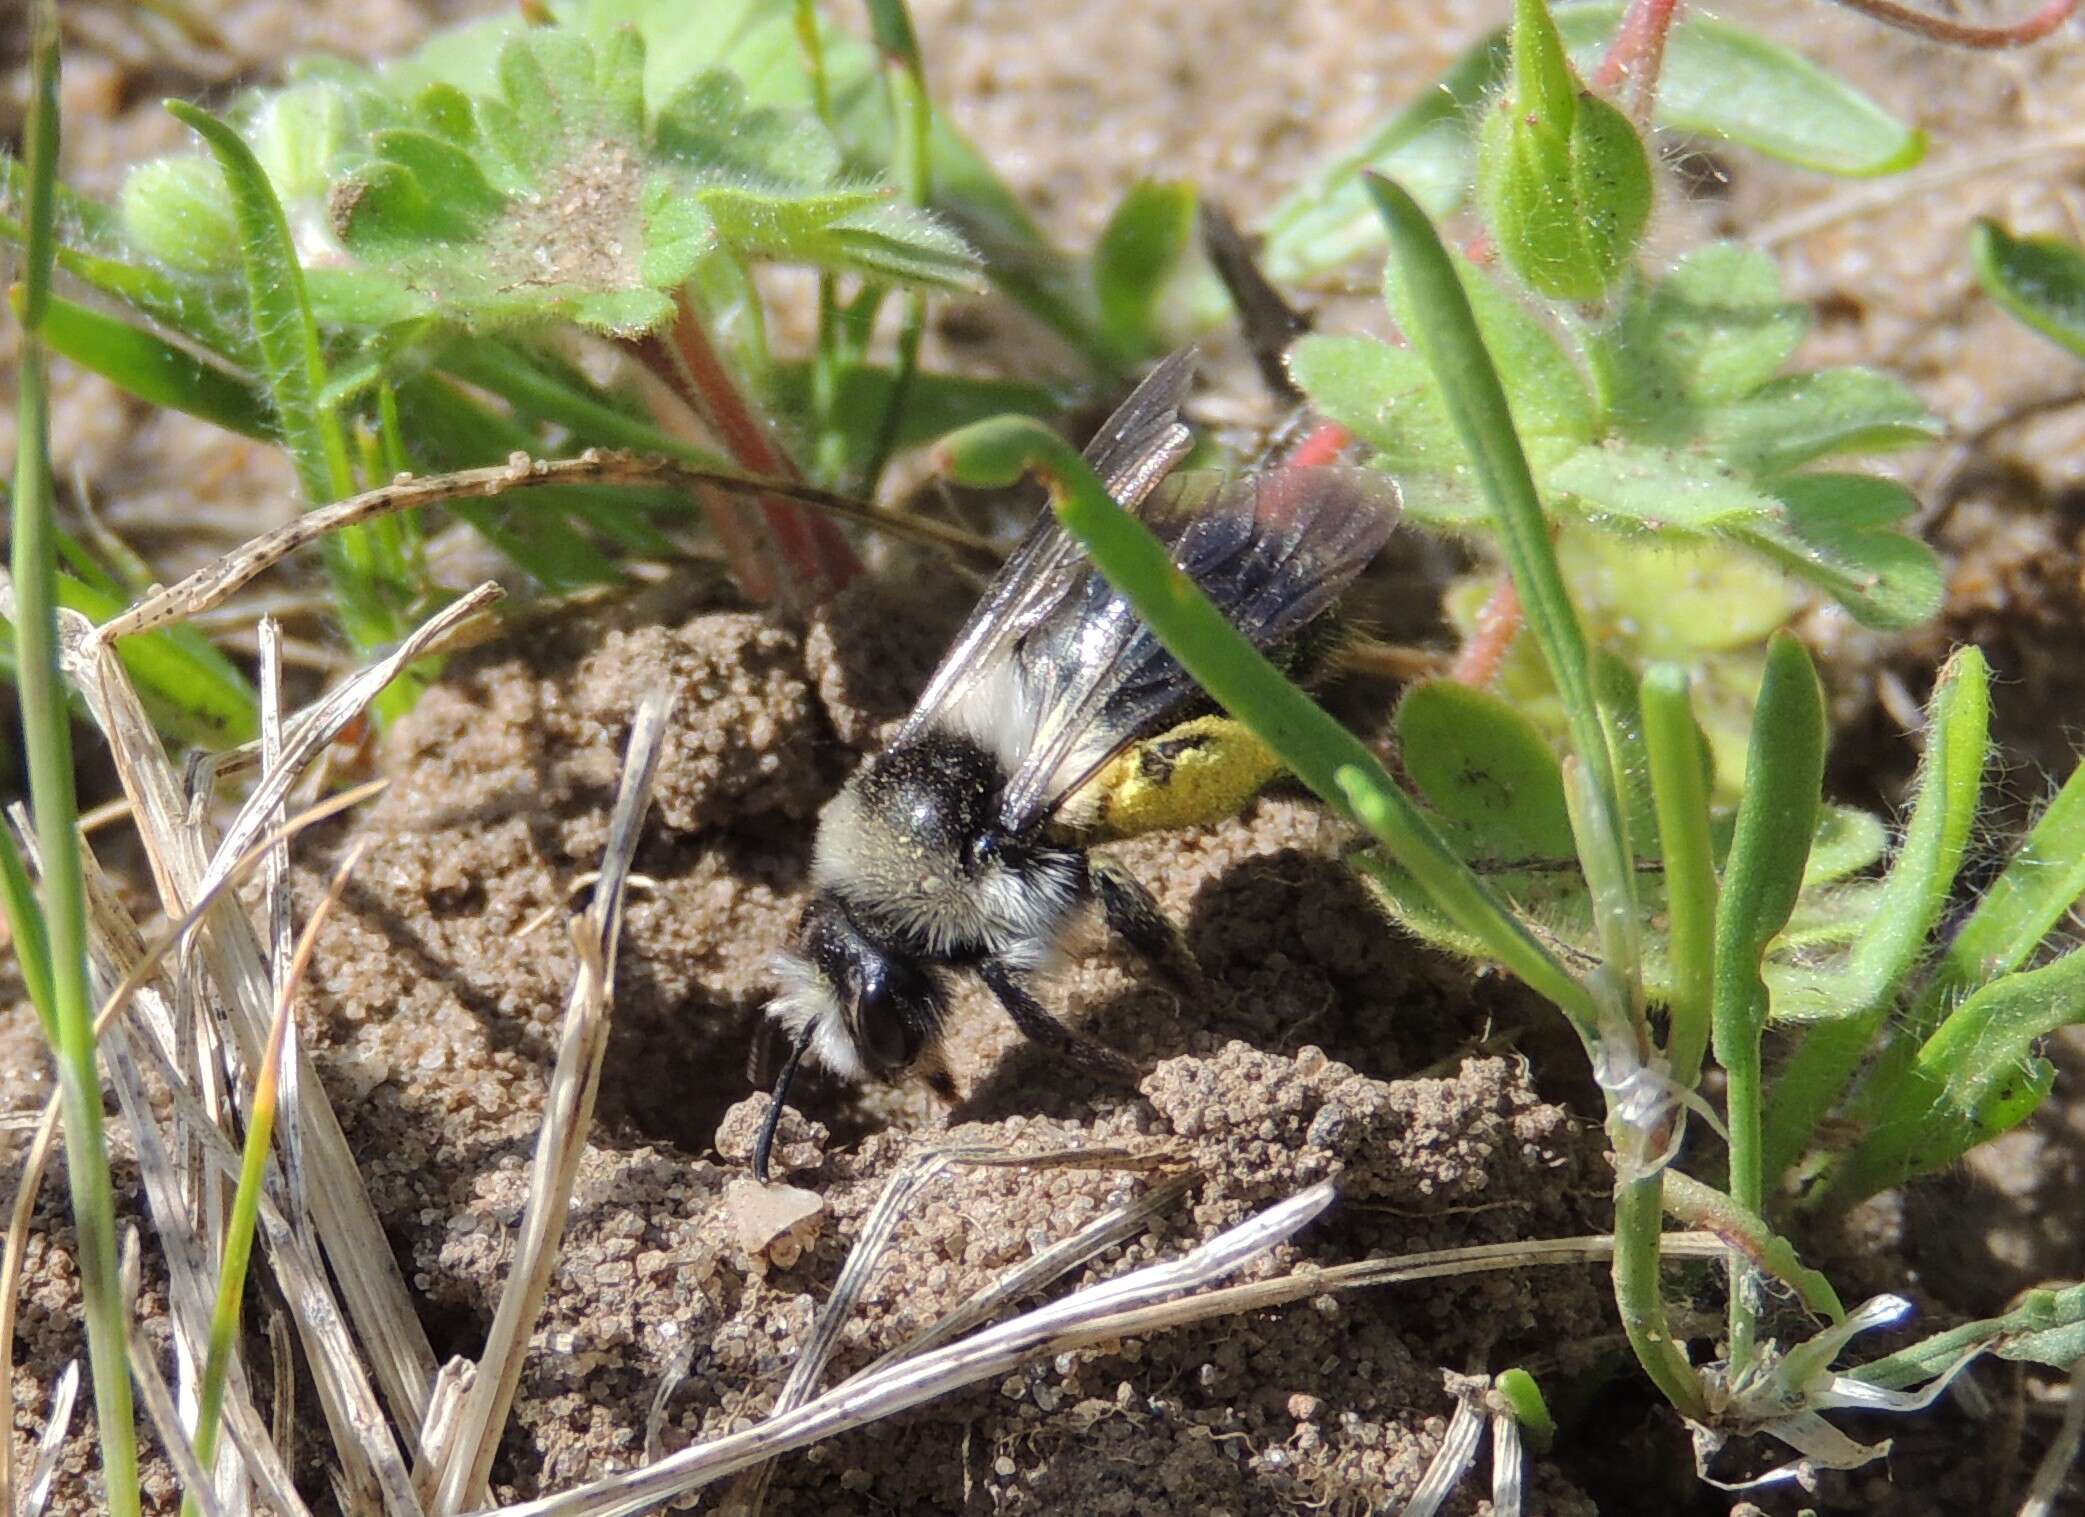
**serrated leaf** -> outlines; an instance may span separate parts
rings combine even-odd
[[[1307,334],[1292,345],[1288,355],[1288,371],[1316,409],[1377,451],[1381,463],[1402,477],[1405,471],[1446,473],[1462,466],[1464,455],[1427,366],[1415,351],[1359,335]]]
[[[1832,454],[1877,452],[1927,442],[1943,434],[1943,425],[1900,380],[1876,370],[1852,366],[1786,376],[1771,381],[1743,398],[1714,408],[1703,414],[1697,445],[1734,465],[1760,475],[1781,474]]]
[[[1500,698],[1467,685],[1437,679],[1411,687],[1398,705],[1397,728],[1403,767],[1431,806],[1452,824],[1449,835],[1466,857],[1516,861],[1571,858],[1575,853],[1559,763],[1548,742],[1528,720]]]
[[[1930,547],[1890,526],[1913,511],[1917,503],[1900,484],[1874,476],[1820,473],[1789,476],[1763,486],[1783,507],[1779,516],[1735,525],[1734,534],[1794,574],[1833,597],[1864,625],[1883,630],[1902,630],[1929,620],[1940,608],[1945,586],[1941,565]]]
[[[1594,525],[1616,534],[1651,533],[1698,537],[1730,532],[1778,515],[1777,502],[1712,459],[1653,446],[1613,443],[1580,449],[1551,470],[1546,480],[1553,494],[1569,497],[1574,508]]]
[[[2015,238],[1996,221],[1980,220],[1972,231],[1972,260],[1985,290],[2011,314],[2079,358],[2085,358],[2085,253],[2074,245],[2052,237]]]
[[[1588,351],[1613,425],[1648,440],[1678,442],[1692,436],[1707,408],[1741,399],[1772,379],[1790,359],[1810,326],[1806,310],[1782,298],[1778,269],[1765,254],[1732,242],[1701,247],[1680,260],[1664,278],[1629,292],[1613,325],[1594,335]]]
[[[356,170],[331,199],[335,231],[350,250],[451,321],[470,328],[564,318],[620,337],[654,329],[672,318],[671,292],[694,278],[702,260],[717,250],[858,272],[886,281],[943,288],[972,284],[977,262],[962,241],[926,214],[892,203],[886,187],[846,177],[838,149],[814,119],[748,103],[742,83],[720,69],[686,80],[651,124],[644,114],[645,50],[635,29],[613,27],[590,42],[578,32],[556,27],[524,30],[501,48],[496,93],[476,97],[467,122],[453,89],[422,92],[422,116],[431,127],[381,132],[373,143],[379,159]]]
[[[1538,472],[1594,437],[1597,423],[1590,385],[1558,337],[1525,303],[1507,292],[1492,275],[1462,257],[1453,257],[1453,263],[1476,320],[1478,331],[1504,388],[1515,429],[1531,466]],[[1387,306],[1402,330],[1411,331],[1416,317],[1399,260],[1391,259],[1385,269],[1384,290]]]

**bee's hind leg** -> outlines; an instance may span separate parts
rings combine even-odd
[[[1016,970],[997,960],[986,960],[976,971],[1005,1009],[1019,1031],[1029,1039],[1060,1052],[1077,1065],[1112,1079],[1134,1082],[1141,1078],[1143,1070],[1127,1057],[1079,1033],[1051,1014],[1027,989]]]
[[[1129,946],[1183,990],[1198,991],[1208,983],[1178,924],[1168,917],[1148,889],[1122,863],[1094,855],[1089,860],[1089,878],[1107,925]]]

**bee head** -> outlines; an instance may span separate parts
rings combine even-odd
[[[764,1182],[776,1123],[797,1067],[807,1054],[815,1054],[820,1064],[849,1079],[895,1079],[927,1063],[934,1063],[947,995],[937,974],[910,955],[874,942],[861,931],[836,893],[823,889],[810,900],[800,924],[796,950],[778,956],[773,967],[782,988],[766,1010],[790,1037],[790,1051],[779,1077],[754,1153],[755,1176]]]

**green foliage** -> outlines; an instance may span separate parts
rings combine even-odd
[[[1169,345],[1160,301],[1170,277],[1195,245],[1198,197],[1192,184],[1145,181],[1133,186],[1124,196],[1097,241],[1092,258],[1092,276],[1104,337],[1118,351],[1131,358],[1162,350]]]
[[[375,156],[334,185],[331,227],[349,253],[393,284],[378,299],[380,313],[392,321],[431,315],[470,328],[563,319],[616,336],[658,329],[673,318],[672,292],[695,277],[702,260],[721,250],[739,258],[772,258],[941,288],[965,288],[974,280],[975,259],[951,232],[846,173],[838,148],[811,119],[748,104],[743,86],[729,72],[705,71],[647,115],[642,41],[624,30],[599,52],[582,37],[555,28],[530,30],[508,42],[500,55],[497,92],[472,100],[435,85],[417,103],[417,122],[377,131],[369,142]]]
[[[1585,90],[1572,69],[1545,0],[1519,0],[1511,40],[1512,85],[1490,108],[1480,132],[1476,168],[1477,195],[1504,260],[1537,292],[1558,299],[1591,300],[1601,297],[1632,259],[1649,219],[1653,196],[1649,156],[1634,127],[1619,109]]]
[[[1909,493],[1890,483],[1852,474],[1792,472],[1826,457],[1902,446],[1936,436],[1937,423],[1899,382],[1876,371],[1854,368],[1780,375],[1808,326],[1802,310],[1781,300],[1774,266],[1761,254],[1725,243],[1686,256],[1662,279],[1633,281],[1610,318],[1596,325],[1546,321],[1510,296],[1492,275],[1465,262],[1459,268],[1549,513],[1561,522],[1619,540],[1732,545],[1831,594],[1862,622],[1885,629],[1914,625],[1938,608],[1941,575],[1930,550],[1891,528],[1916,507]],[[1310,336],[1292,350],[1292,373],[1316,405],[1378,450],[1379,462],[1406,485],[1408,514],[1439,529],[1472,530],[1483,524],[1466,454],[1447,426],[1427,368],[1414,352],[1358,337]],[[1391,314],[1407,328],[1419,311],[1394,274],[1385,283]]]
[[[1671,131],[1720,139],[1816,172],[1863,177],[1891,174],[1916,165],[1926,149],[1924,137],[1815,64],[1779,44],[1688,8],[1668,37],[1654,123]],[[1361,177],[1374,171],[1405,185],[1431,214],[1442,215],[1462,205],[1474,181],[1477,128],[1483,106],[1502,88],[1510,68],[1507,34],[1502,30],[1480,43],[1347,150],[1335,154],[1278,204],[1263,224],[1265,268],[1278,281],[1300,281],[1330,272],[1386,245]],[[1573,66],[1583,74],[1598,66],[1626,7],[1616,2],[1560,6],[1554,17]]]
[[[1972,263],[1986,291],[2019,320],[2054,341],[2076,357],[2085,358],[2085,253],[2074,245],[2052,237],[2015,238],[1995,221],[1981,220],[1971,234]]]

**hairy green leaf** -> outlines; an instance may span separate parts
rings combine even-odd
[[[1900,484],[1875,476],[1822,473],[1787,476],[1763,486],[1782,508],[1779,516],[1735,525],[1734,535],[1799,577],[1832,595],[1861,623],[1882,630],[1900,630],[1920,624],[1939,612],[1945,579],[1934,550],[1892,526],[1915,509],[1916,502]]]
[[[1559,762],[1547,741],[1527,719],[1499,697],[1460,683],[1435,679],[1409,688],[1398,705],[1397,728],[1403,765],[1418,790],[1450,824],[1449,839],[1465,857],[1512,861],[1569,859],[1574,851]]]
[[[1828,455],[1875,452],[1929,442],[1943,433],[1942,424],[1900,380],[1876,370],[1852,366],[1782,377],[1768,382],[1744,397],[1709,409],[1701,417],[1697,444],[1728,463],[1763,477],[1783,473]]]

